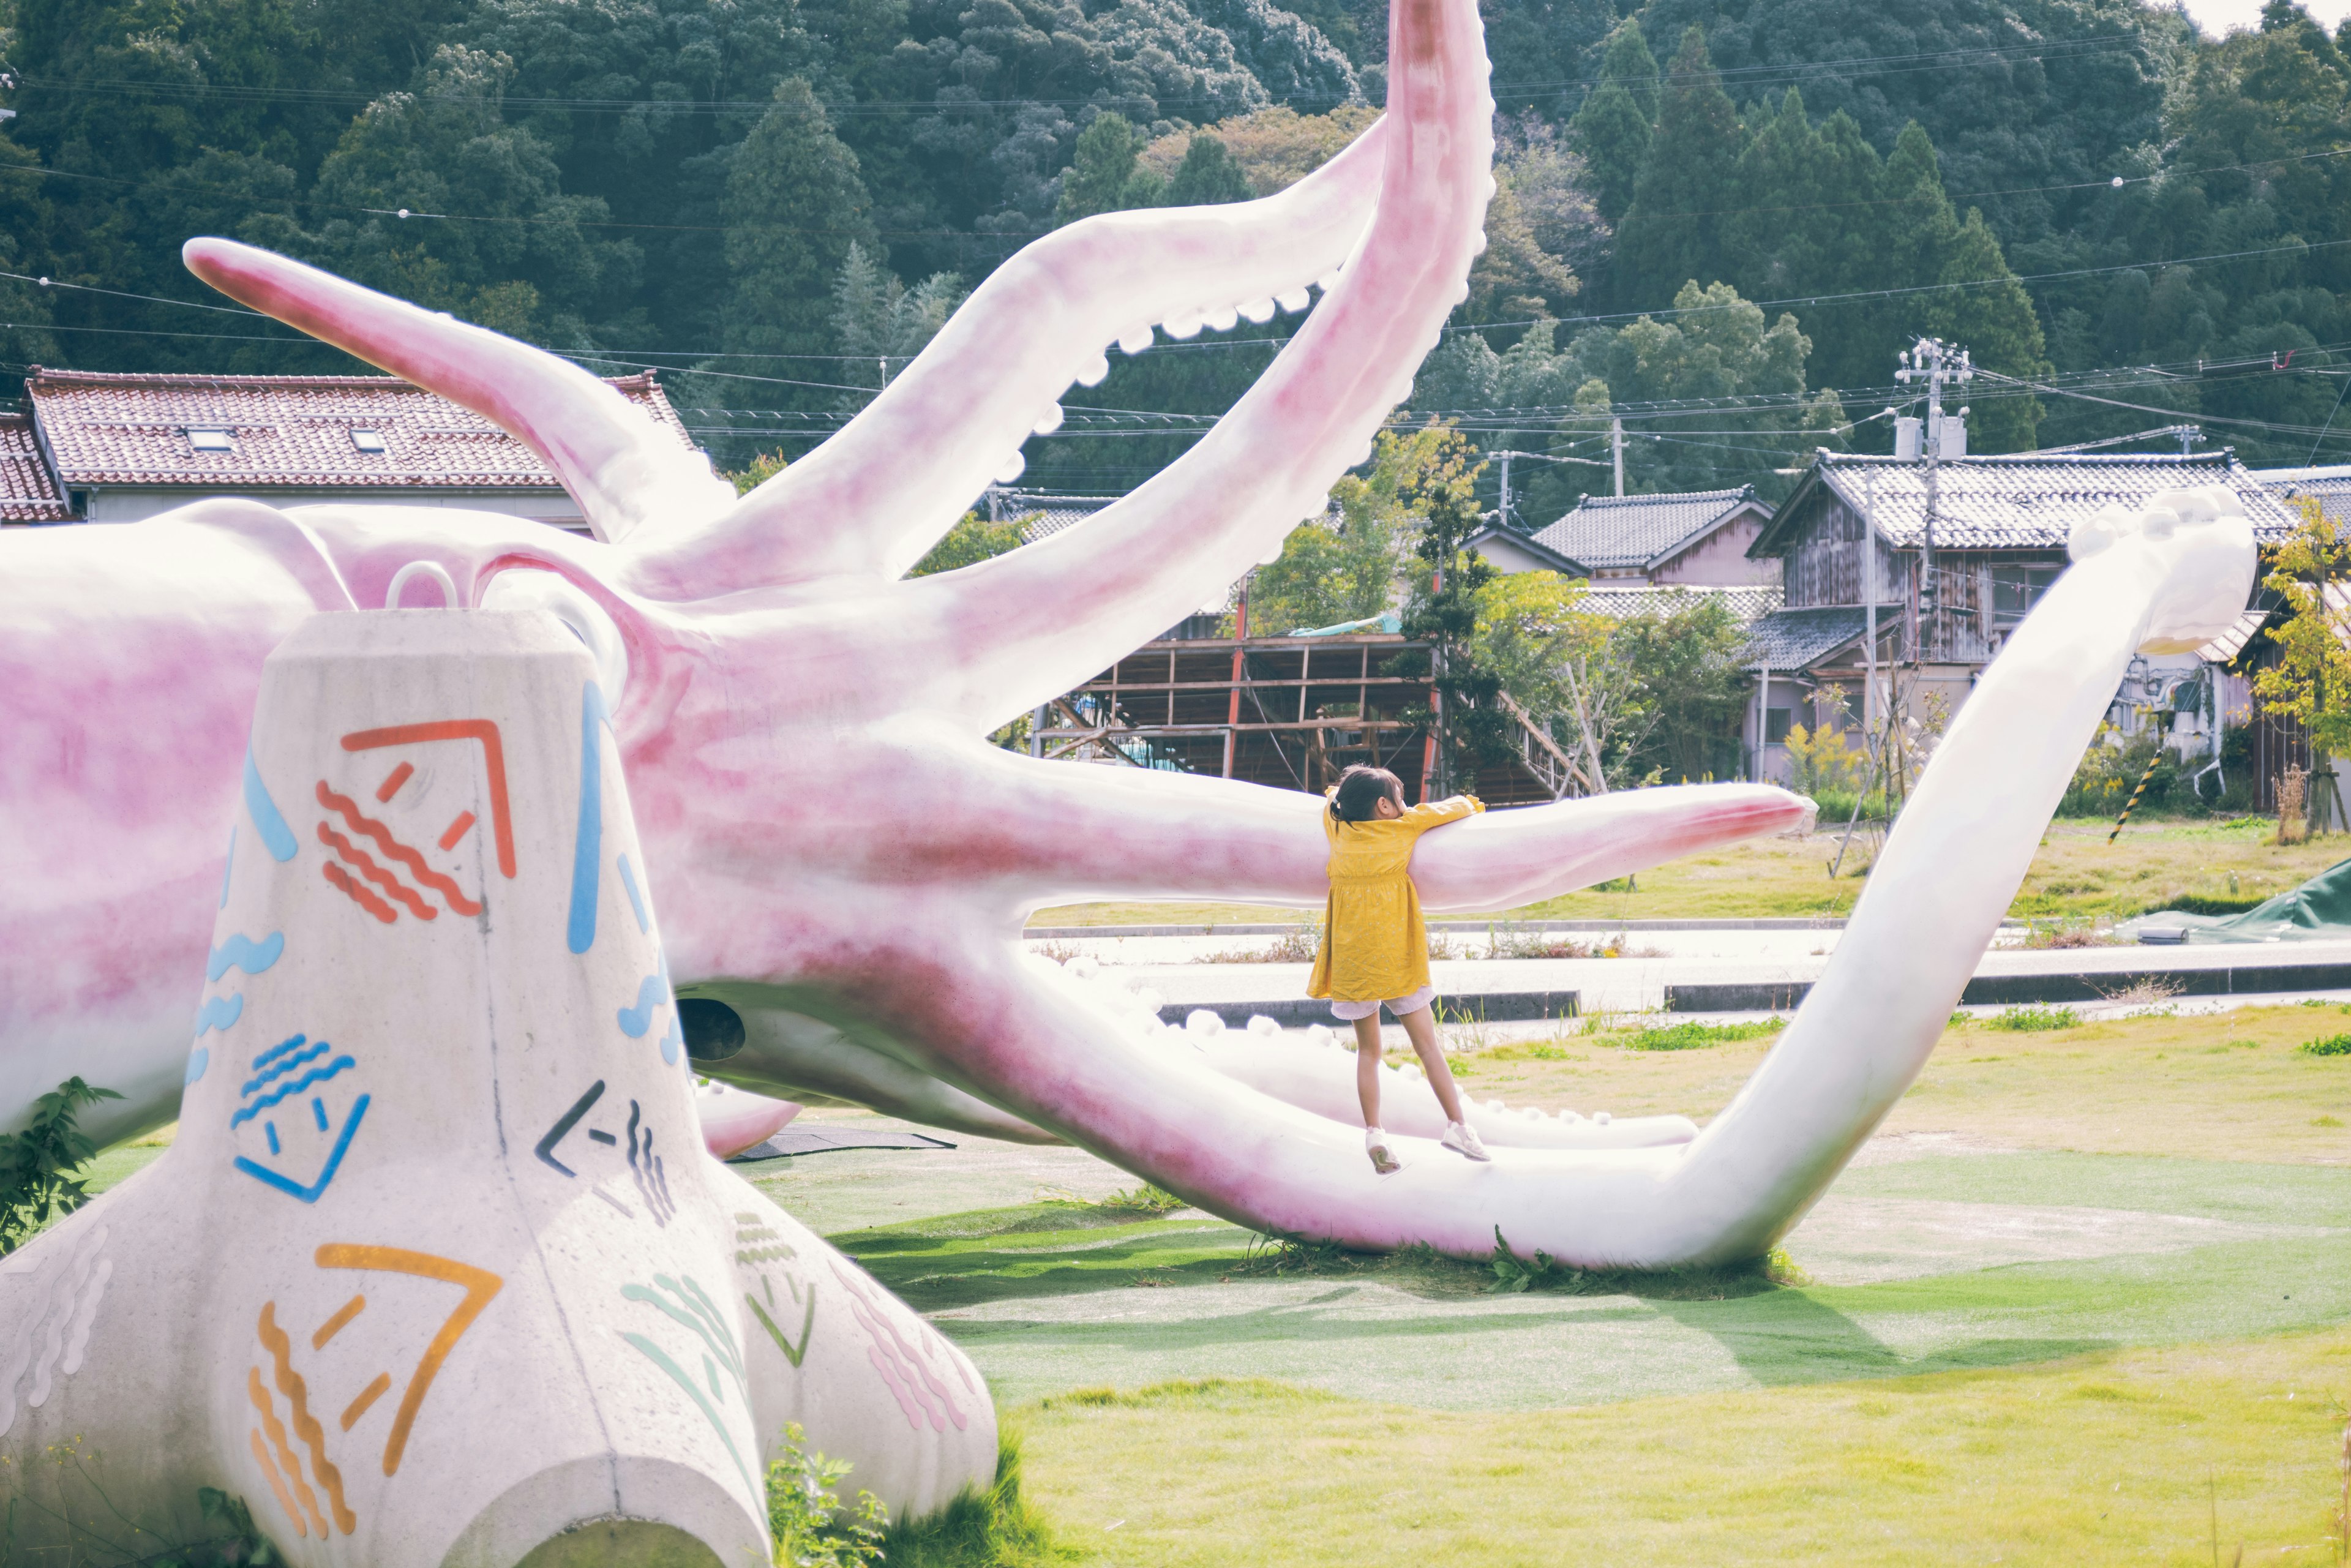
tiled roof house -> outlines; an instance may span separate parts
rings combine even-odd
[[[1760,674],[1777,677],[1760,716],[1750,709],[1750,745],[1759,718],[1768,754],[1792,722],[1812,723],[1802,705],[1823,688],[1837,688],[1855,721],[1872,706],[1865,685],[1867,627],[1876,621],[1876,668],[1907,667],[1915,704],[1937,690],[1953,713],[1963,703],[1976,675],[2068,563],[2066,546],[2073,528],[2112,503],[2137,510],[2161,491],[2218,485],[2237,495],[2262,543],[2283,539],[2295,519],[2258,476],[2225,450],[2190,455],[2029,455],[1954,458],[1938,465],[1933,524],[1937,606],[1922,614],[1917,593],[1927,538],[1927,471],[1921,461],[1823,453],[1750,548],[1753,555],[1781,561],[1785,607],[1753,622],[1751,655]],[[1781,772],[1767,754],[1765,772]]]
[[[24,414],[0,414],[0,523],[54,523],[70,520],[72,514],[42,457],[31,421]]]
[[[1637,579],[1656,586],[1726,587],[1776,583],[1776,563],[1750,558],[1747,549],[1774,510],[1750,486],[1724,490],[1587,497],[1554,522],[1529,536],[1489,528],[1470,541],[1471,547],[1502,570],[1546,569],[1590,576],[1596,581]]]
[[[36,464],[63,512],[35,517],[0,510],[5,521],[133,521],[211,495],[245,495],[282,506],[329,501],[456,507],[508,513],[576,529],[586,527],[577,507],[536,453],[478,414],[397,378],[365,376],[187,376],[36,370],[27,374],[18,426],[30,431]],[[689,447],[693,444],[651,373],[608,382]],[[0,432],[0,471],[19,486],[10,437]]]
[[[2316,498],[2326,516],[2338,522],[2351,522],[2351,464],[2306,467],[2251,470],[2252,476],[2283,502],[2305,497]]]

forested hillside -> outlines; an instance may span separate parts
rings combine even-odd
[[[190,234],[233,234],[616,371],[654,365],[722,462],[806,449],[905,363],[969,287],[1028,238],[1095,211],[1259,196],[1299,178],[1368,125],[1384,91],[1384,7],[1372,0],[0,0],[0,375],[34,364],[207,371],[350,368],[339,356],[208,298],[176,260]],[[1621,16],[1606,0],[1486,1],[1500,120],[1491,242],[1451,335],[1421,372],[1410,417],[1452,417],[1483,444],[1583,461],[1520,466],[1521,518],[1537,522],[1606,480],[1607,427],[1622,418],[1634,486],[1778,486],[1814,444],[1885,448],[1894,352],[1921,331],[1957,340],[1990,371],[1969,392],[1976,451],[2069,444],[2193,418],[2256,463],[2351,458],[2351,423],[2335,418],[2351,358],[2351,47],[2279,0],[2258,32],[2199,40],[2179,15],[2121,0],[1959,0],[1901,9],[1857,0],[1657,0]],[[1027,484],[1123,491],[1176,455],[1262,369],[1296,317],[1123,355],[1057,434],[1031,443]]]

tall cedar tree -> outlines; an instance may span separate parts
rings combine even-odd
[[[1635,183],[1651,145],[1659,88],[1659,71],[1636,18],[1627,17],[1612,34],[1602,60],[1601,81],[1569,123],[1570,144],[1586,160],[1595,201],[1602,216],[1612,225],[1621,223],[1633,200]]]
[[[724,328],[729,350],[737,353],[792,354],[822,353],[831,350],[831,289],[854,243],[872,252],[879,248],[858,159],[834,134],[829,116],[806,80],[793,77],[777,85],[772,104],[732,156],[723,205],[725,255],[734,283]]]
[[[1730,276],[1723,244],[1724,219],[1739,204],[1735,171],[1742,137],[1736,110],[1710,64],[1703,30],[1694,25],[1686,31],[1666,78],[1656,132],[1635,183],[1634,198],[1619,231],[1616,261],[1618,305],[1656,307],[1689,280],[1706,286]]]

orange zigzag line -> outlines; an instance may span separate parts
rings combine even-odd
[[[468,916],[481,914],[483,905],[466,899],[455,881],[430,868],[418,852],[397,840],[385,825],[360,814],[352,800],[336,793],[321,779],[317,785],[317,795],[321,804],[340,813],[353,829],[375,840],[386,854],[408,866],[419,882],[442,893],[455,912]]]
[[[299,1535],[305,1538],[308,1536],[308,1528],[298,1510],[265,1444],[259,1429],[249,1429],[252,1451],[262,1467],[272,1490],[289,1518],[296,1525]]]
[[[274,1301],[264,1304],[259,1320],[260,1338],[273,1357],[277,1389],[289,1399],[293,1429],[309,1449],[314,1471],[326,1492],[335,1522],[347,1536],[355,1532],[356,1515],[346,1505],[340,1471],[326,1457],[322,1427],[308,1410],[305,1381],[290,1367],[290,1339],[274,1322]]]
[[[277,1417],[257,1368],[249,1368],[248,1396],[261,1415],[266,1432],[275,1446],[283,1469],[303,1507],[308,1512],[322,1541],[329,1538],[329,1525],[318,1508],[316,1497],[307,1481],[298,1459],[288,1444],[285,1428]],[[295,1518],[298,1527],[303,1522],[298,1513]]]
[[[437,918],[437,912],[416,893],[346,838],[324,822],[319,822],[317,829],[320,841],[332,849],[345,861],[404,904],[422,921]]]

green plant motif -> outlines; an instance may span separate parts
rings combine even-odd
[[[837,1490],[853,1466],[804,1447],[806,1434],[798,1422],[787,1426],[782,1456],[770,1463],[765,1480],[775,1563],[798,1568],[862,1568],[882,1562],[891,1517],[887,1507],[870,1491],[860,1490],[854,1506],[841,1504]]]
[[[0,1134],[0,1256],[11,1252],[47,1225],[52,1218],[70,1212],[88,1201],[87,1180],[74,1174],[96,1155],[96,1147],[76,1126],[78,1108],[103,1100],[122,1098],[113,1090],[91,1087],[77,1075],[36,1102],[30,1124],[20,1134]]]
[[[2315,1057],[2351,1056],[2351,1032],[2326,1037],[2308,1042],[2298,1048],[2299,1053]]]

